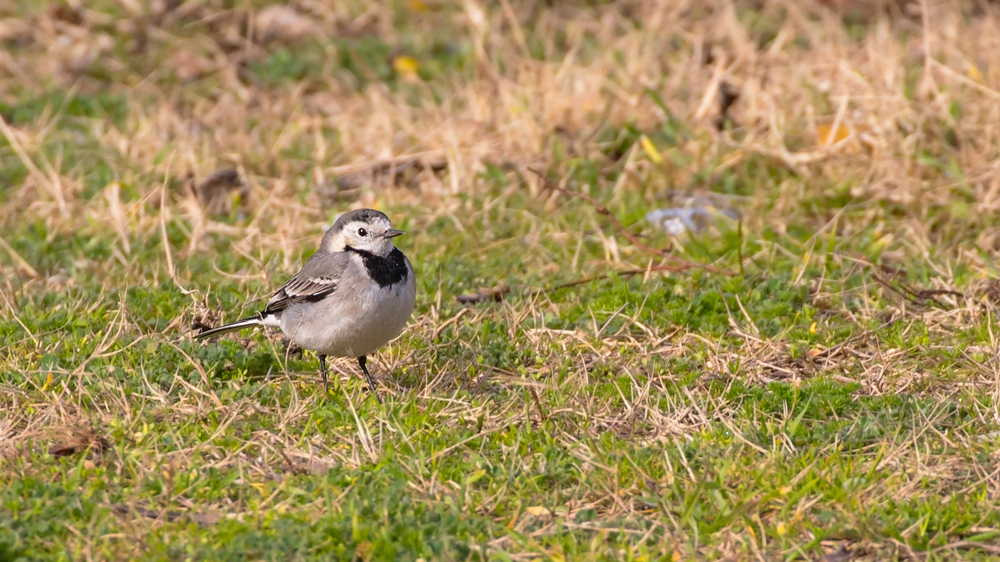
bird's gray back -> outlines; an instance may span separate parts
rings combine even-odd
[[[338,291],[345,273],[352,263],[350,257],[341,252],[331,253],[317,252],[310,258],[299,272],[276,292],[267,303],[263,312],[265,317],[271,315],[280,316],[291,304],[316,301]]]

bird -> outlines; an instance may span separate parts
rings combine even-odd
[[[394,245],[394,239],[405,231],[394,229],[386,214],[373,209],[360,209],[344,213],[325,234],[318,250],[311,256],[298,273],[277,290],[257,314],[232,323],[202,331],[193,338],[202,339],[251,327],[278,327],[287,338],[301,347],[317,352],[325,391],[329,393],[326,358],[330,356],[356,358],[370,389],[381,405],[374,381],[367,367],[367,357],[401,333],[412,315],[416,298],[415,274],[409,259]]]

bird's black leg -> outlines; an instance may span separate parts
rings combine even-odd
[[[329,396],[328,382],[328,378],[326,362],[326,355],[319,354],[319,359],[321,371],[324,387],[325,396]]]
[[[376,398],[380,405],[381,404],[381,400],[376,391],[374,382],[366,366],[367,360],[366,356],[358,356],[358,362],[363,371],[369,385],[370,389]]]

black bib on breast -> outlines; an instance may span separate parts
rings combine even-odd
[[[398,248],[394,248],[392,252],[386,257],[379,256],[373,253],[348,246],[344,250],[356,253],[361,256],[365,267],[369,275],[380,287],[384,288],[402,282],[407,278],[408,272],[405,256]]]

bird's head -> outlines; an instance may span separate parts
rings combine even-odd
[[[336,252],[343,251],[349,248],[367,252],[384,257],[389,255],[394,249],[393,238],[404,233],[400,230],[393,229],[389,218],[382,212],[371,209],[361,209],[346,213],[339,218],[325,235],[321,245],[322,250],[328,252]]]

